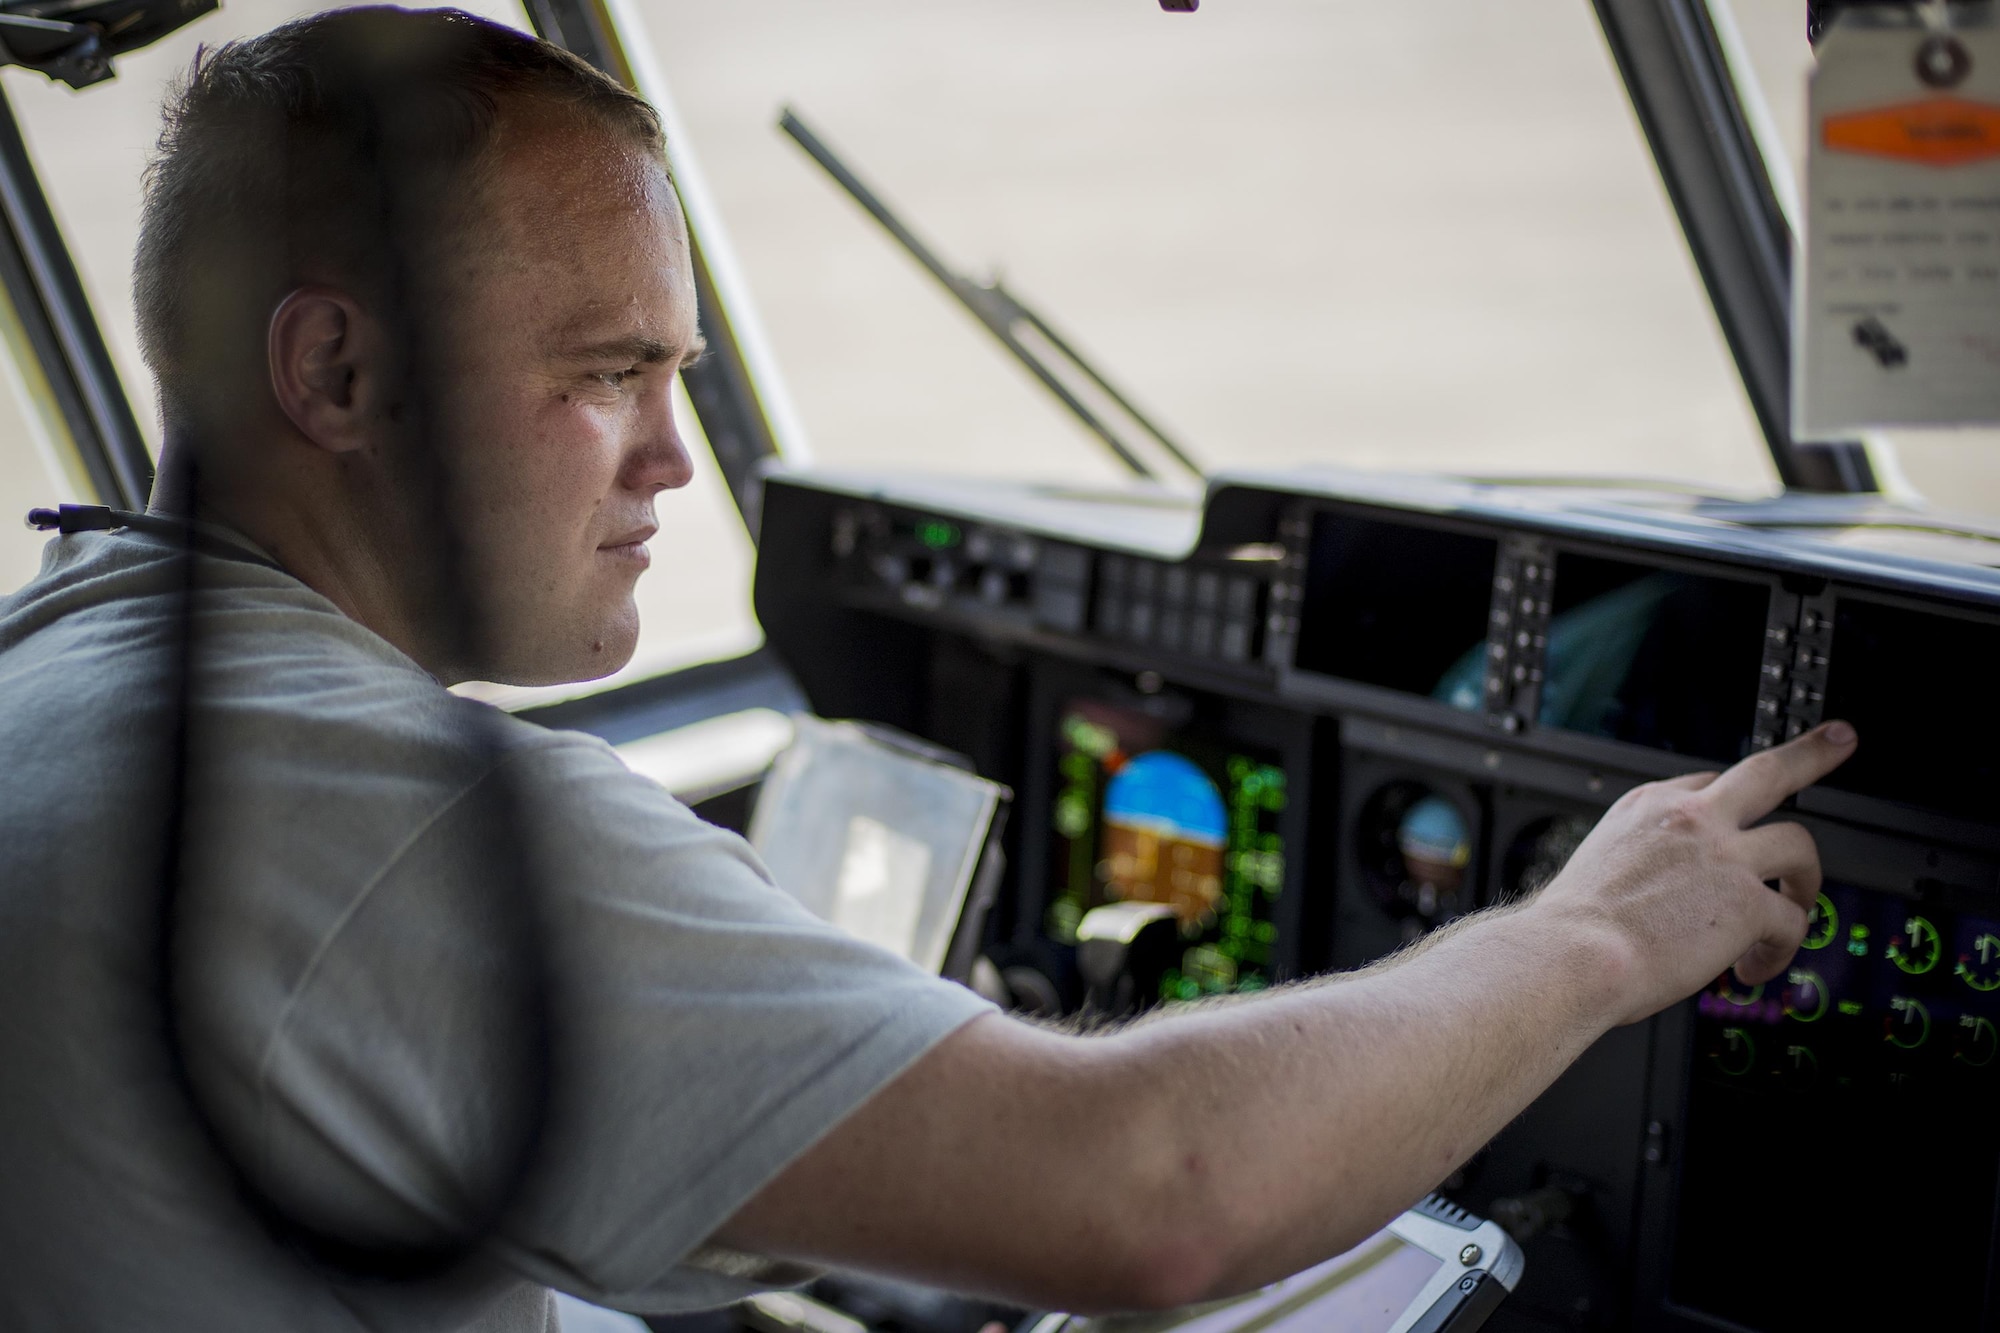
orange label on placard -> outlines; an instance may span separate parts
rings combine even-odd
[[[1945,97],[1829,116],[1822,126],[1823,144],[1830,150],[1894,158],[1940,167],[1953,167],[2000,156],[2000,106]]]

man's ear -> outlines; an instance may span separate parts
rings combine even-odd
[[[278,407],[305,439],[330,453],[358,451],[373,442],[389,388],[386,344],[379,326],[352,297],[332,287],[308,286],[290,292],[274,310],[268,329],[267,350],[271,384]]]

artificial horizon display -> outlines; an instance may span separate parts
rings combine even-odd
[[[1179,999],[1263,988],[1271,982],[1278,932],[1272,915],[1284,882],[1285,848],[1278,824],[1287,800],[1286,772],[1262,750],[1173,732],[1163,722],[1135,710],[1084,697],[1065,703],[1058,715],[1050,897],[1043,924],[1046,934],[1060,943],[1072,943],[1085,912],[1117,900],[1161,903],[1172,909],[1181,929],[1181,954],[1162,979],[1160,998]]]

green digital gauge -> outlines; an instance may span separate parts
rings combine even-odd
[[[1801,946],[1807,950],[1820,950],[1830,944],[1838,933],[1840,921],[1838,910],[1828,896],[1822,892],[1817,898],[1809,916],[1807,930]]]
[[[1721,1031],[1721,1047],[1709,1055],[1718,1071],[1727,1076],[1736,1077],[1748,1073],[1755,1064],[1756,1050],[1753,1038],[1743,1028],[1729,1027]]]
[[[1969,952],[1959,958],[1953,972],[1975,991],[1988,992],[2000,988],[2000,937],[1985,931],[1976,937]]]
[[[1824,1016],[1831,1004],[1826,985],[1819,974],[1809,969],[1795,968],[1788,973],[1787,984],[1783,993],[1783,1010],[1788,1017],[1804,1023],[1814,1022]]]
[[[1992,1063],[1996,1055],[2000,1055],[2000,1033],[1989,1019],[1964,1014],[1958,1021],[1953,1058],[1955,1062],[1975,1068],[1980,1068]]]
[[[1916,914],[1906,919],[1902,933],[1892,937],[1885,952],[1898,969],[1909,975],[1921,975],[1929,972],[1937,965],[1941,952],[1941,943],[1937,929],[1928,919]]]
[[[1913,998],[1898,996],[1890,999],[1889,1014],[1885,1022],[1885,1038],[1889,1044],[1903,1050],[1914,1050],[1923,1045],[1930,1035],[1931,1021],[1927,1010],[1921,1002]]]

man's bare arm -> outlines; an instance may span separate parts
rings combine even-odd
[[[1067,1037],[993,1016],[969,1024],[875,1097],[745,1206],[716,1236],[734,1248],[883,1272],[1044,1307],[1087,1309],[1171,1306],[1248,1288],[1307,1266],[1359,1241],[1425,1192],[1508,1122],[1609,1027],[1640,1019],[1696,990],[1733,963],[1752,982],[1778,974],[1795,951],[1820,880],[1816,848],[1797,825],[1750,826],[1853,751],[1823,730],[1730,769],[1639,789],[1620,800],[1554,883],[1527,904],[1472,916],[1394,964],[1090,1038]]]

